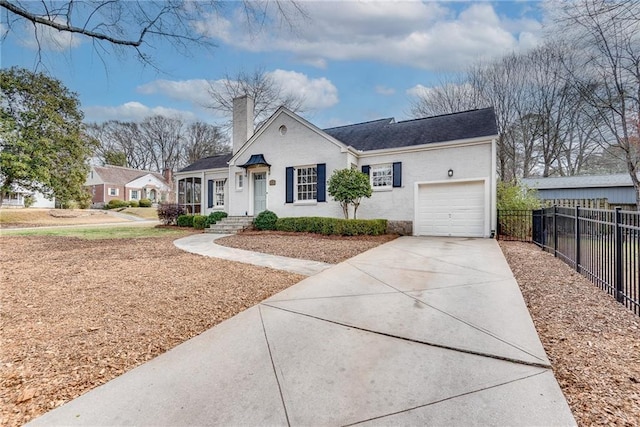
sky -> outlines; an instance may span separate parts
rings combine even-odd
[[[190,49],[189,55],[182,55],[167,43],[154,44],[147,49],[153,56],[156,67],[146,66],[136,59],[134,53],[125,49],[118,54],[105,53],[88,38],[52,31],[41,33],[41,62],[31,26],[14,24],[1,42],[0,65],[4,68],[15,66],[47,72],[78,94],[86,122],[102,122],[108,120],[138,121],[155,114],[177,116],[187,121],[199,120],[215,124],[224,122],[226,118],[205,106],[210,103],[209,86],[218,84],[225,76],[262,69],[281,84],[284,92],[304,95],[304,117],[321,128],[325,128],[390,117],[402,120],[411,119],[411,103],[420,91],[437,84],[448,74],[462,71],[475,61],[492,59],[507,53],[532,48],[541,42],[544,18],[543,3],[534,1],[484,1],[468,2],[388,1],[302,1],[305,17],[300,17],[291,25],[247,29],[238,2],[231,2],[216,15],[206,15],[194,25],[195,31],[210,38],[218,46],[211,50],[195,46]],[[9,28],[2,22],[0,29],[4,32]]]

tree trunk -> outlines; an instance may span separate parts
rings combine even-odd
[[[348,202],[342,202],[340,203],[343,210],[343,212],[345,219],[349,219],[349,214],[348,209],[349,205]]]

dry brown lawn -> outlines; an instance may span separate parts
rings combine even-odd
[[[68,225],[80,225],[121,222],[130,222],[127,220],[111,215],[107,211],[101,210],[89,210],[71,209],[67,210],[57,209],[39,209],[31,208],[27,209],[9,208],[2,208],[0,211],[0,228],[33,227]]]

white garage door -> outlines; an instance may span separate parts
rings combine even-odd
[[[416,205],[416,224],[415,235],[438,236],[483,237],[485,220],[485,188],[484,181],[427,184],[419,184],[418,189],[418,199]]]

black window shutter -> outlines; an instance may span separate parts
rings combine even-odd
[[[400,162],[394,162],[393,165],[393,187],[402,187],[402,163]]]
[[[294,168],[292,167],[287,167],[286,170],[286,203],[293,203],[294,201]]]
[[[362,173],[369,175],[370,175],[370,166],[368,165],[363,165],[362,168]]]
[[[208,208],[212,208],[213,207],[214,185],[214,181],[212,180],[208,180],[207,195],[208,204]]]
[[[317,202],[326,202],[326,164],[317,164]]]

